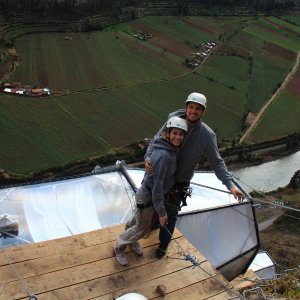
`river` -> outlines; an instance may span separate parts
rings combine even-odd
[[[295,172],[300,169],[300,151],[286,157],[259,165],[244,168],[232,171],[231,172],[241,183],[248,193],[254,190],[263,192],[267,192],[275,190],[280,187],[285,187],[290,181]]]

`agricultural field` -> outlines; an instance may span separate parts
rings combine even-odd
[[[284,15],[280,17],[285,21],[289,21],[288,22],[295,25],[300,26],[300,16],[298,15]],[[299,31],[299,27],[297,27],[298,29]]]
[[[224,56],[216,55],[208,59],[207,63],[203,67],[199,69],[198,73],[209,79],[212,79],[220,84],[224,84],[227,88],[234,89],[245,93],[247,92],[248,78],[248,63],[246,59],[235,56]]]
[[[254,142],[261,140],[267,140],[281,136],[285,136],[287,131],[294,132],[299,131],[300,97],[300,71],[299,68],[295,75],[288,85],[284,92],[279,95],[279,96],[266,112],[263,119],[261,121],[251,134],[249,138]]]
[[[144,45],[131,36],[120,33],[108,32],[97,32],[89,35],[85,34],[69,34],[68,37],[73,39],[65,39],[66,34],[59,33],[53,34],[34,34],[24,36],[17,40],[16,47],[18,53],[24,63],[15,73],[12,77],[12,81],[29,82],[33,82],[40,85],[48,85],[62,91],[66,92],[140,83],[156,79],[163,79],[180,74],[183,70],[183,66],[170,58],[152,49],[144,50]]]
[[[82,158],[82,153],[87,153],[94,154],[108,149],[107,145],[97,138],[83,126],[79,124],[69,116],[61,109],[53,104],[53,100],[44,100],[18,97],[2,97],[0,99],[1,104],[0,111],[0,119],[1,131],[0,135],[1,143],[1,168],[12,170],[19,173],[42,169],[61,164],[65,161],[70,161]]]
[[[277,89],[286,76],[289,70],[292,65],[282,59],[278,58],[278,62],[277,64],[270,62],[269,56],[254,56],[252,64],[252,74],[251,79],[249,82],[249,92],[248,105],[251,112],[258,112],[261,107],[272,95]],[[285,67],[281,67],[280,62],[284,62],[282,63],[285,64]]]
[[[216,132],[220,142],[236,139],[240,136],[246,112],[256,113],[277,89],[295,64],[297,53],[300,49],[299,27],[280,18],[270,17],[253,18],[171,17],[144,17],[133,21],[109,27],[104,30],[86,33],[36,33],[23,35],[16,39],[15,47],[20,62],[8,80],[25,84],[50,87],[53,95],[47,98],[35,98],[0,95],[0,143],[0,168],[14,173],[23,174],[105,154],[114,149],[151,137],[161,126],[170,112],[183,107],[188,94],[195,91],[204,93],[208,99],[208,109],[203,120]],[[250,137],[248,141],[261,141],[297,131],[299,127],[299,80],[299,72],[273,104]],[[204,42],[213,42],[217,44],[208,57],[198,68],[191,69],[183,64],[185,58],[194,56]],[[146,40],[140,40],[133,36],[141,32],[151,33],[152,37]],[[279,121],[283,114],[289,115],[283,126]]]

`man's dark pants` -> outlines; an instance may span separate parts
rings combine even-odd
[[[168,218],[168,223],[166,226],[168,230],[167,230],[164,228],[160,227],[159,238],[161,246],[161,248],[166,249],[171,240],[173,234],[177,219],[178,214],[178,210],[175,210],[166,206],[166,210]]]

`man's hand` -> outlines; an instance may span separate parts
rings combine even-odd
[[[240,203],[244,200],[245,196],[241,191],[234,186],[234,187],[231,188],[230,191],[233,195],[238,201]]]
[[[146,160],[145,163],[145,170],[148,175],[150,175],[152,172],[152,167],[150,161],[151,160]]]
[[[159,217],[159,222],[161,226],[162,227],[166,227],[166,224],[168,224],[168,218],[166,214],[165,216],[161,217]]]

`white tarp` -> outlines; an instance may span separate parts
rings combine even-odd
[[[1,191],[2,199],[0,202],[0,211],[7,213],[14,213],[18,215],[20,220],[21,234],[25,235],[28,241],[38,242],[77,234],[123,223],[132,215],[134,204],[134,193],[130,188],[128,182],[117,172],[110,173],[60,181],[24,186],[3,190]]]
[[[135,211],[134,193],[128,182],[121,172],[112,171],[104,174],[97,174],[71,179],[17,187],[0,190],[0,214],[4,213],[17,215],[20,221],[19,236],[23,240],[30,242],[38,242],[86,232],[124,223]],[[212,172],[196,172],[192,180],[192,197],[187,199],[188,206],[182,208],[177,225],[177,227],[194,246],[216,267],[225,270],[228,279],[237,276],[250,261],[254,254],[258,243],[256,228],[256,222],[254,218],[251,203],[247,201],[241,204],[231,195]],[[127,171],[135,185],[139,187],[144,175],[144,169],[128,169]],[[9,239],[0,239],[0,246],[7,247]],[[239,261],[235,264],[227,265],[227,261]]]
[[[199,214],[186,214],[181,215],[176,226],[185,236],[215,267],[219,267],[228,261],[239,256],[241,254],[246,252],[257,245],[257,237],[255,227],[255,223],[252,216],[252,208],[249,204],[238,205],[219,209],[203,211],[199,218]]]
[[[249,269],[253,270],[256,274],[256,275],[262,279],[272,279],[277,276],[276,275],[276,267],[274,262],[267,252],[263,251],[259,251],[252,262],[248,269]]]

